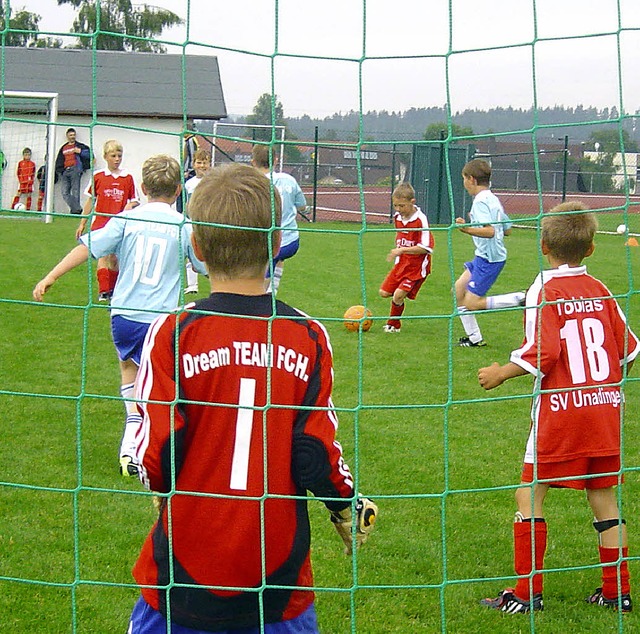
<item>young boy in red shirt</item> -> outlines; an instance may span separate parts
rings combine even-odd
[[[107,140],[103,147],[103,156],[106,162],[106,168],[95,172],[93,176],[93,187],[90,183],[85,192],[88,197],[83,210],[83,216],[76,231],[76,240],[82,235],[86,227],[87,218],[94,207],[92,196],[95,197],[95,210],[89,230],[93,231],[104,227],[113,215],[134,207],[138,205],[138,196],[132,175],[120,168],[123,156],[123,147],[117,140]],[[96,275],[98,281],[99,301],[110,301],[118,275],[118,263],[114,254],[98,259]]]
[[[415,204],[415,191],[409,183],[400,183],[392,192],[392,202],[395,210],[394,221],[397,232],[396,245],[387,256],[387,261],[394,261],[394,266],[380,286],[379,295],[384,298],[391,298],[390,317],[383,329],[387,333],[399,333],[401,328],[400,318],[405,310],[405,299],[415,299],[421,287],[431,270],[431,257],[434,245],[434,240],[425,214]]]
[[[628,372],[640,350],[639,341],[626,324],[625,316],[607,288],[598,280],[588,275],[582,260],[593,253],[597,221],[581,202],[569,202],[556,206],[542,221],[541,249],[552,268],[539,274],[526,294],[525,337],[522,347],[514,351],[506,365],[495,364],[478,370],[479,383],[487,391],[514,377],[531,374],[536,378],[532,426],[525,455],[520,488],[515,493],[517,509],[514,525],[515,571],[519,577],[514,589],[505,589],[496,599],[484,599],[481,603],[488,607],[514,614],[543,609],[543,569],[547,538],[547,526],[543,514],[543,503],[550,487],[586,489],[587,499],[595,517],[594,525],[599,537],[599,553],[602,566],[602,585],[586,600],[590,603],[627,612],[632,611],[627,560],[628,554],[625,520],[621,518],[614,486],[620,483],[620,412],[623,396],[620,386],[625,366]]]
[[[26,196],[26,209],[31,211],[32,196],[36,171],[36,164],[31,160],[32,152],[30,148],[25,147],[22,152],[23,159],[18,163],[17,172],[17,176],[19,184],[18,191],[13,200],[12,205],[13,210],[19,202],[22,195]]]
[[[370,501],[356,496],[352,477],[336,438],[338,423],[331,399],[333,379],[332,352],[324,326],[265,292],[264,281],[270,257],[279,247],[280,198],[263,174],[249,165],[234,164],[209,171],[198,185],[189,202],[194,251],[205,261],[212,289],[211,295],[157,320],[149,327],[135,389],[142,419],[136,439],[141,482],[151,490],[170,494],[162,499],[158,517],[145,542],[133,572],[142,594],[132,613],[128,634],[202,634],[212,631],[243,634],[316,634],[307,490],[322,498],[347,551],[364,542],[375,522],[376,506]]]

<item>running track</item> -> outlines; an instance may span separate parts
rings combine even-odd
[[[337,220],[344,221],[361,222],[363,205],[368,223],[388,223],[390,216],[390,202],[391,194],[388,188],[369,187],[364,190],[361,198],[357,187],[341,187],[339,188],[318,188],[317,195],[316,220],[321,221]],[[540,200],[536,192],[495,191],[503,204],[506,212],[512,217],[523,216],[536,216],[540,211]],[[582,200],[590,209],[610,209],[614,211],[623,211],[627,202],[623,195],[604,195],[580,193],[567,193],[567,200]],[[544,193],[542,197],[542,207],[545,212],[563,201],[560,193]],[[640,195],[630,196],[628,209],[630,213],[640,213]],[[304,192],[309,204],[313,203],[313,194],[311,189],[305,188]]]

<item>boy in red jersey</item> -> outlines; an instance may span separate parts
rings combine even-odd
[[[196,634],[210,632],[285,634],[317,632],[310,553],[310,529],[307,511],[307,490],[322,498],[349,553],[353,542],[362,544],[373,527],[376,508],[369,500],[359,499],[355,505],[357,530],[352,538],[353,480],[336,437],[337,421],[331,398],[333,372],[331,349],[324,326],[264,292],[264,276],[272,254],[279,250],[280,198],[275,189],[276,211],[272,211],[270,182],[257,170],[244,164],[216,168],[205,175],[190,199],[189,214],[194,223],[193,248],[206,263],[213,294],[187,306],[184,311],[160,317],[151,325],[145,342],[136,387],[142,421],[136,439],[141,482],[149,489],[170,494],[161,501],[158,519],[147,538],[133,572],[142,594],[132,613],[129,634]]]
[[[93,231],[104,227],[113,215],[134,207],[138,205],[138,196],[132,175],[120,169],[123,155],[123,147],[117,140],[107,140],[103,147],[103,156],[107,165],[105,169],[96,171],[93,176],[93,188],[90,183],[85,192],[88,197],[83,210],[83,216],[76,231],[76,239],[80,238],[86,228],[87,218],[94,206],[92,195],[95,196],[95,214],[92,219],[90,230]],[[116,256],[112,254],[98,259],[96,275],[98,281],[99,301],[109,301],[112,297],[118,275],[118,264]]]
[[[405,299],[414,299],[431,270],[431,258],[434,242],[425,214],[415,204],[415,191],[409,183],[400,183],[392,192],[392,200],[395,211],[394,220],[397,231],[396,245],[387,256],[387,261],[394,261],[394,266],[382,283],[379,293],[382,298],[391,298],[390,317],[383,329],[386,333],[399,333],[401,328],[400,318],[405,308]]]
[[[503,366],[495,363],[478,371],[479,383],[488,391],[508,379],[530,373],[536,378],[532,426],[523,464],[522,485],[516,492],[517,511],[514,526],[515,572],[520,576],[514,589],[505,590],[495,599],[486,599],[481,602],[485,606],[510,613],[526,613],[532,610],[542,610],[543,569],[548,530],[543,515],[543,502],[550,487],[586,489],[587,499],[595,516],[594,525],[599,537],[599,553],[602,566],[602,585],[586,600],[590,603],[627,612],[632,611],[627,560],[628,554],[625,520],[621,519],[614,486],[620,483],[620,413],[623,397],[620,387],[624,366],[628,372],[640,350],[638,339],[628,327],[623,313],[607,288],[598,280],[588,275],[581,262],[594,251],[593,239],[597,228],[596,218],[581,202],[568,202],[557,206],[542,221],[541,250],[553,268],[538,275],[526,295],[525,338],[522,347],[512,352],[510,362]]]
[[[30,148],[25,147],[22,153],[23,159],[18,163],[17,172],[17,176],[19,185],[17,193],[14,198],[12,204],[12,209],[19,203],[22,195],[26,195],[26,209],[31,211],[32,196],[36,171],[36,164],[31,160],[32,152]]]

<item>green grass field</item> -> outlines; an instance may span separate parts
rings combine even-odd
[[[331,335],[335,358],[335,400],[341,423],[338,436],[361,491],[375,498],[380,508],[379,526],[354,563],[345,555],[322,503],[311,501],[318,618],[323,634],[373,634],[427,632],[639,632],[640,610],[624,617],[586,604],[582,601],[600,582],[595,533],[583,493],[552,490],[546,505],[549,533],[544,613],[531,617],[496,614],[480,607],[477,601],[513,584],[512,549],[513,489],[518,480],[529,423],[531,381],[525,376],[487,394],[477,385],[476,369],[493,361],[505,362],[522,337],[522,310],[479,315],[487,348],[459,349],[451,346],[462,334],[449,289],[473,249],[469,237],[437,230],[434,271],[415,302],[408,305],[401,335],[382,333],[389,303],[376,295],[389,266],[384,258],[394,239],[389,227],[361,230],[360,225],[303,225],[300,253],[286,265],[279,298],[324,321]],[[89,300],[93,273],[85,266],[64,277],[49,293],[47,306],[31,302],[31,288],[74,244],[75,219],[59,218],[53,224],[5,219],[0,220],[0,355],[1,363],[0,408],[4,411],[0,452],[0,633],[124,633],[137,593],[130,571],[154,518],[151,501],[139,484],[119,478],[116,460],[123,418],[117,362],[110,338],[108,309]],[[640,602],[640,473],[640,385],[636,368],[627,384],[627,413],[624,430],[625,484],[620,495],[629,527],[632,583]],[[600,235],[588,268],[617,294],[635,332],[640,332],[640,248],[625,248],[623,236]],[[541,266],[535,231],[516,229],[508,241],[510,260],[493,290],[498,293],[527,288]],[[366,303],[377,318],[371,331],[362,335],[345,331],[340,319],[347,306]],[[607,216],[605,224],[615,227],[623,218]]]

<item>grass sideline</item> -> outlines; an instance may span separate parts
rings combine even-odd
[[[437,229],[434,271],[415,302],[409,303],[401,335],[382,333],[389,302],[377,297],[377,289],[389,266],[384,257],[393,244],[392,228],[339,224],[304,225],[299,254],[286,265],[279,298],[324,321],[331,335],[335,358],[335,400],[340,420],[339,439],[362,492],[375,498],[382,511],[377,531],[353,564],[343,553],[322,503],[310,501],[319,622],[323,633],[491,632],[636,631],[640,626],[640,610],[625,617],[582,603],[600,581],[595,535],[584,495],[570,491],[552,491],[546,504],[549,532],[544,612],[534,618],[497,614],[480,607],[477,600],[512,584],[513,487],[517,482],[528,429],[531,381],[523,377],[487,394],[477,385],[476,369],[493,361],[504,362],[523,337],[520,309],[480,315],[486,349],[459,349],[450,345],[463,333],[453,311],[450,287],[473,248],[469,237]],[[129,572],[154,518],[150,499],[137,483],[120,479],[115,458],[123,420],[116,359],[111,342],[107,307],[89,301],[88,283],[96,293],[91,267],[82,267],[60,280],[48,295],[49,306],[31,303],[32,286],[72,247],[77,218],[59,218],[52,224],[1,219],[0,361],[3,369],[0,397],[5,433],[0,448],[0,632],[124,632],[138,593]],[[640,248],[625,249],[623,237],[607,234],[598,236],[596,253],[586,262],[619,298],[633,328],[640,332],[639,266]],[[640,433],[634,417],[640,409],[639,371],[636,367],[627,385],[627,417],[624,432],[625,483],[621,496],[629,527],[633,592],[639,598],[640,527],[634,520],[640,511]],[[508,240],[510,259],[494,290],[498,293],[527,287],[541,266],[535,231],[516,230]],[[341,325],[341,315],[351,304],[370,306],[376,321],[368,334],[349,333]],[[613,228],[623,220],[607,216]]]

